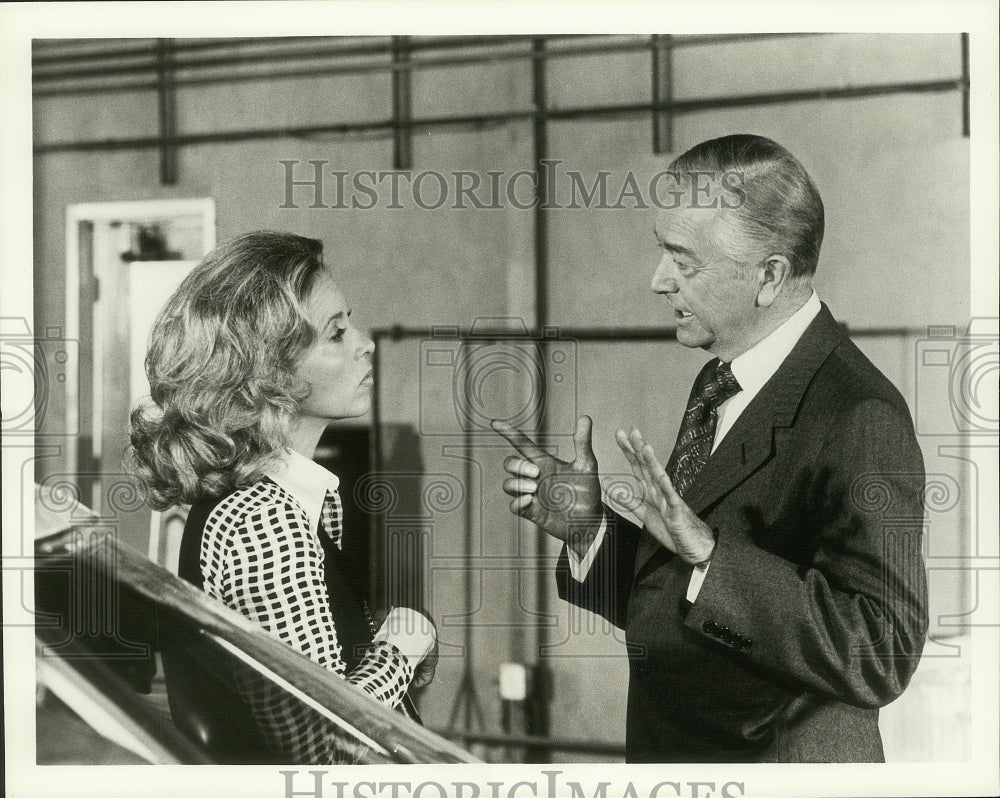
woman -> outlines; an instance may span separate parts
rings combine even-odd
[[[416,673],[418,687],[433,677],[434,631],[428,620],[412,609],[394,608],[376,633],[363,599],[351,585],[351,564],[341,545],[341,515],[337,477],[311,460],[327,422],[364,415],[371,406],[373,341],[351,323],[351,311],[322,259],[322,242],[292,234],[265,231],[245,234],[212,251],[183,282],[156,319],[146,360],[152,403],[132,411],[129,459],[154,508],[192,504],[181,547],[179,575],[272,632],[306,656],[390,706],[400,704]],[[243,674],[234,680],[269,753],[288,762],[319,763],[344,759],[337,736],[320,718],[270,684]],[[183,715],[189,688],[197,688],[189,667],[174,665],[164,656],[172,712]],[[217,698],[201,683],[201,693],[209,702]]]

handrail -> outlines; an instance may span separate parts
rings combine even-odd
[[[161,568],[133,549],[123,544],[105,527],[83,525],[69,528],[37,541],[35,547],[36,557],[78,557],[98,569],[98,573],[153,601],[159,611],[167,611],[183,618],[207,634],[222,640],[258,662],[267,670],[278,674],[298,692],[308,695],[317,703],[346,718],[365,736],[377,741],[395,762],[480,762],[459,746],[410,721],[369,697],[357,688],[338,678],[243,616]]]

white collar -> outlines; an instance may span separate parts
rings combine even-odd
[[[302,507],[309,517],[310,527],[314,532],[318,530],[323,506],[327,491],[337,491],[339,487],[339,478],[322,466],[293,450],[289,451],[264,473],[293,497]]]
[[[732,370],[742,389],[749,396],[756,395],[763,386],[775,373],[821,309],[821,303],[814,290],[805,304],[769,335],[732,361]]]

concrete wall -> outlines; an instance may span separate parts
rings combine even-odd
[[[391,141],[383,136],[358,136],[234,142],[182,148],[177,186],[159,186],[157,151],[45,154],[35,159],[35,328],[65,324],[65,208],[86,201],[212,196],[217,203],[219,241],[251,228],[277,228],[320,237],[360,322],[372,326],[470,325],[479,317],[516,316],[534,324],[532,212],[511,207],[495,210],[401,208],[361,210],[310,208],[312,190],[296,188],[294,208],[280,207],[286,200],[283,160],[297,159],[296,180],[311,176],[308,159],[328,161],[327,170],[391,170]],[[910,328],[906,336],[858,340],[912,402],[924,377],[915,364],[918,331],[929,323],[965,326],[969,318],[968,141],[961,136],[961,98],[954,92],[756,106],[678,115],[673,122],[676,152],[723,133],[750,132],[773,137],[797,155],[813,176],[826,202],[827,232],[816,288],[837,317],[854,328]],[[430,726],[447,725],[462,676],[466,625],[472,621],[471,671],[489,732],[499,729],[498,662],[537,660],[535,531],[514,523],[499,487],[505,448],[489,437],[462,452],[462,438],[423,436],[424,489],[435,482],[460,483],[473,499],[474,597],[464,596],[463,550],[467,521],[458,503],[446,501],[430,511],[432,603],[441,623],[443,657],[437,680],[422,702]],[[675,56],[675,97],[682,99],[956,77],[960,69],[959,35],[850,35],[679,48]],[[663,304],[647,290],[657,255],[652,233],[653,210],[555,210],[550,213],[549,323],[571,327],[658,326],[666,323]],[[705,355],[670,344],[576,343],[572,379],[576,408],[595,417],[595,453],[607,474],[625,469],[612,440],[615,427],[636,424],[668,454],[690,384]],[[184,133],[389,118],[388,73],[180,88],[178,128]],[[623,741],[626,664],[618,636],[550,596],[546,621],[555,682],[552,731],[556,736]],[[550,155],[592,180],[597,171],[610,169],[615,186],[631,171],[648,179],[670,159],[651,155],[651,119],[638,117],[551,123]],[[416,117],[528,108],[531,100],[529,65],[519,62],[418,71],[413,82]],[[36,143],[156,134],[154,95],[136,92],[39,99],[35,106]],[[532,168],[531,122],[517,121],[478,128],[419,131],[414,140],[414,170],[513,171]],[[628,53],[557,60],[549,68],[549,103],[556,107],[649,101],[649,54]],[[446,384],[421,383],[423,355],[419,341],[383,342],[380,394],[386,421],[415,427],[453,424]],[[945,558],[968,550],[968,498],[929,518],[930,550]],[[972,609],[954,572],[931,573],[933,617]],[[571,431],[573,400],[568,392],[551,404],[549,427],[563,448]],[[928,471],[966,482],[957,461],[941,458],[931,440],[926,449]],[[55,391],[46,423],[59,425],[66,401]],[[916,739],[902,758],[933,758]],[[58,456],[40,463],[40,473],[63,466]],[[518,399],[517,385],[500,388]]]

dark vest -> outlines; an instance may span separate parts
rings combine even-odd
[[[218,762],[236,764],[266,763],[281,760],[281,756],[268,751],[246,704],[217,652],[208,650],[205,643],[176,628],[166,618],[160,625],[160,637],[169,702],[174,722],[183,730],[207,739],[207,746]],[[359,664],[372,640],[372,635],[359,587],[361,572],[348,551],[339,551],[321,530],[319,536],[325,555],[325,578],[331,612],[348,673]],[[225,497],[195,501],[189,512],[180,547],[178,575],[199,589],[205,589],[200,563],[202,542],[206,524],[213,511]]]

